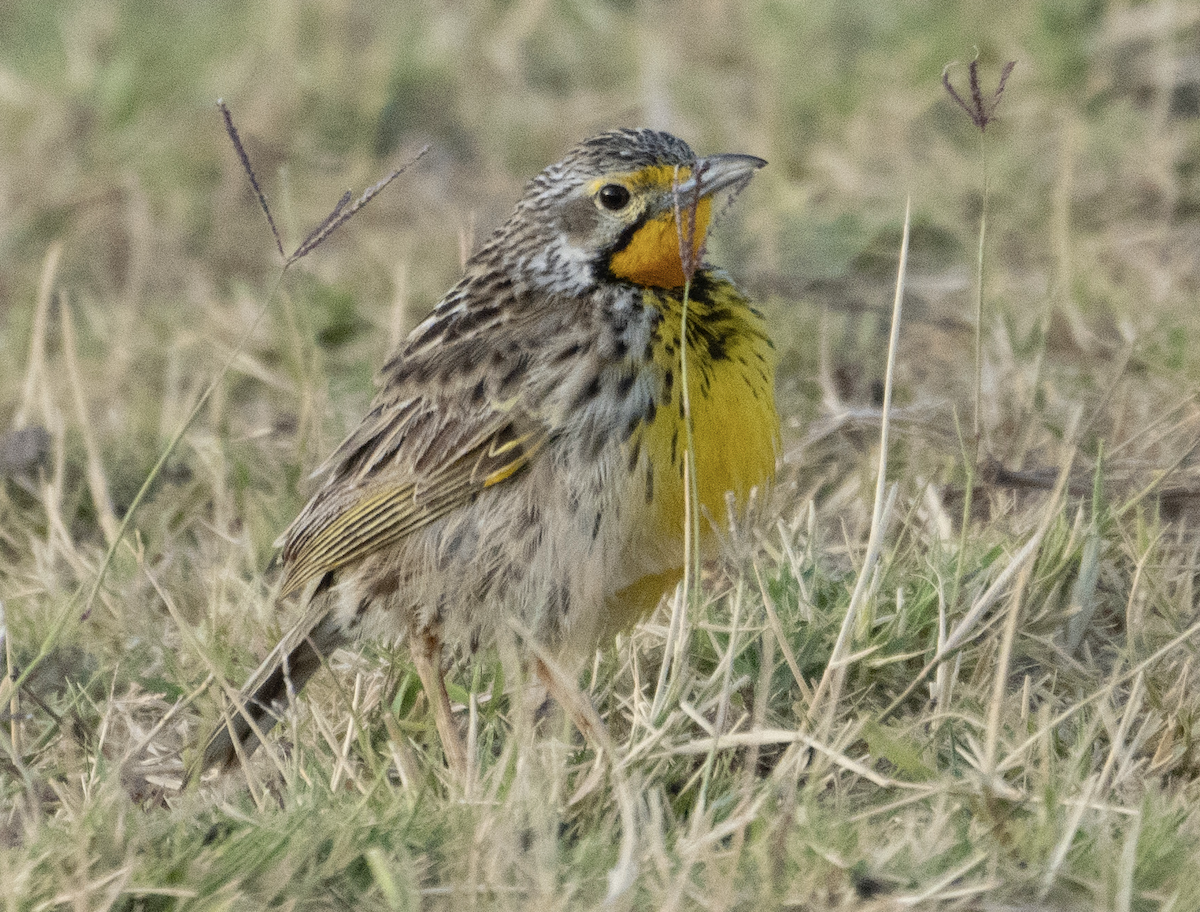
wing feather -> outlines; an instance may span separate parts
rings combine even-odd
[[[473,500],[483,490],[511,479],[527,466],[549,439],[545,427],[512,410],[492,411],[490,421],[472,422],[478,432],[453,447],[429,472],[415,472],[410,466],[419,461],[410,457],[403,466],[395,455],[378,480],[347,486],[334,475],[286,533],[283,557],[285,568],[281,596],[289,595],[327,572],[351,564],[394,543]],[[394,427],[383,439],[391,447],[397,446]]]

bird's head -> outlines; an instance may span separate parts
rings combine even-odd
[[[685,142],[667,133],[646,129],[608,131],[583,142],[532,180],[511,219],[481,254],[504,252],[506,267],[561,292],[580,293],[600,281],[627,282],[642,286],[679,287],[698,265],[711,219],[714,194],[741,187],[766,161],[750,155],[721,154],[698,158]]]

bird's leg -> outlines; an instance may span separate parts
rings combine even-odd
[[[588,698],[577,685],[540,646],[530,641],[533,653],[532,668],[549,693],[564,709],[572,721],[597,753],[607,755],[615,800],[620,814],[622,829],[618,864],[608,873],[610,897],[620,894],[632,884],[637,872],[638,814],[636,792],[631,783],[607,727]]]
[[[466,751],[454,721],[441,667],[441,641],[434,633],[426,632],[414,637],[411,652],[416,670],[432,709],[436,726],[450,770],[461,783],[465,783],[467,772]]]
[[[619,761],[607,727],[591,703],[574,682],[547,657],[536,654],[532,661],[533,671],[546,689],[547,693],[560,705],[583,736],[598,752],[608,755],[609,762],[615,764]]]

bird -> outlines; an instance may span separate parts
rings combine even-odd
[[[320,487],[281,537],[279,603],[299,598],[302,613],[254,673],[200,750],[199,769],[233,767],[256,747],[292,699],[334,650],[366,636],[406,644],[429,704],[448,767],[461,772],[467,761],[444,683],[445,646],[463,657],[513,635],[572,670],[648,614],[683,579],[688,517],[704,516],[698,546],[706,556],[719,548],[719,522],[771,484],[780,450],[780,422],[773,393],[777,358],[762,311],[705,254],[716,201],[737,193],[766,162],[749,154],[696,155],[685,141],[661,130],[613,129],[583,141],[531,180],[511,215],[468,260],[461,278],[386,360],[368,413],[317,472]]]

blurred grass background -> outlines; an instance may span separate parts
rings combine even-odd
[[[636,695],[652,684],[665,645],[662,615],[597,662],[588,692],[629,745],[643,815],[638,878],[617,904],[632,908],[1200,908],[1196,802],[1195,537],[1200,219],[1200,8],[1184,3],[705,2],[225,3],[8,1],[0,7],[0,581],[7,646],[17,670],[34,665],[0,741],[0,876],[6,908],[584,908],[600,902],[616,858],[615,794],[586,749],[512,743],[500,694],[477,707],[492,759],[472,796],[447,787],[402,650],[344,657],[298,714],[286,776],[177,796],[178,753],[216,704],[201,688],[210,672],[237,682],[273,642],[272,545],[310,493],[306,477],[362,415],[387,352],[457,278],[464,254],[506,216],[527,179],[580,139],[611,126],[648,125],[675,131],[701,153],[738,150],[770,161],[718,227],[710,252],[766,307],[783,361],[778,395],[788,423],[783,482],[750,556],[708,580],[679,709],[646,723]],[[807,715],[853,589],[869,524],[890,303],[905,197],[912,194],[913,242],[897,379],[896,510],[849,679],[822,727]],[[280,264],[214,105],[229,103],[288,246],[295,246],[347,188],[364,188],[429,144],[430,153],[274,288]],[[1043,522],[1049,524],[1006,611],[987,614],[978,638],[889,715],[883,712],[936,653],[939,631],[961,619]],[[81,606],[120,518],[198,396],[243,341],[245,346],[151,489],[86,620]],[[969,471],[975,250],[987,178],[982,468]],[[699,719],[742,718],[742,733],[803,729],[829,750],[797,754],[766,737],[696,759]],[[1018,64],[984,138],[940,87],[944,66],[961,92],[976,53],[986,95],[1008,60]],[[463,702],[497,684],[493,667],[459,669]],[[1048,493],[1064,463],[1072,469],[1066,495]],[[974,522],[960,524],[967,491]]]

